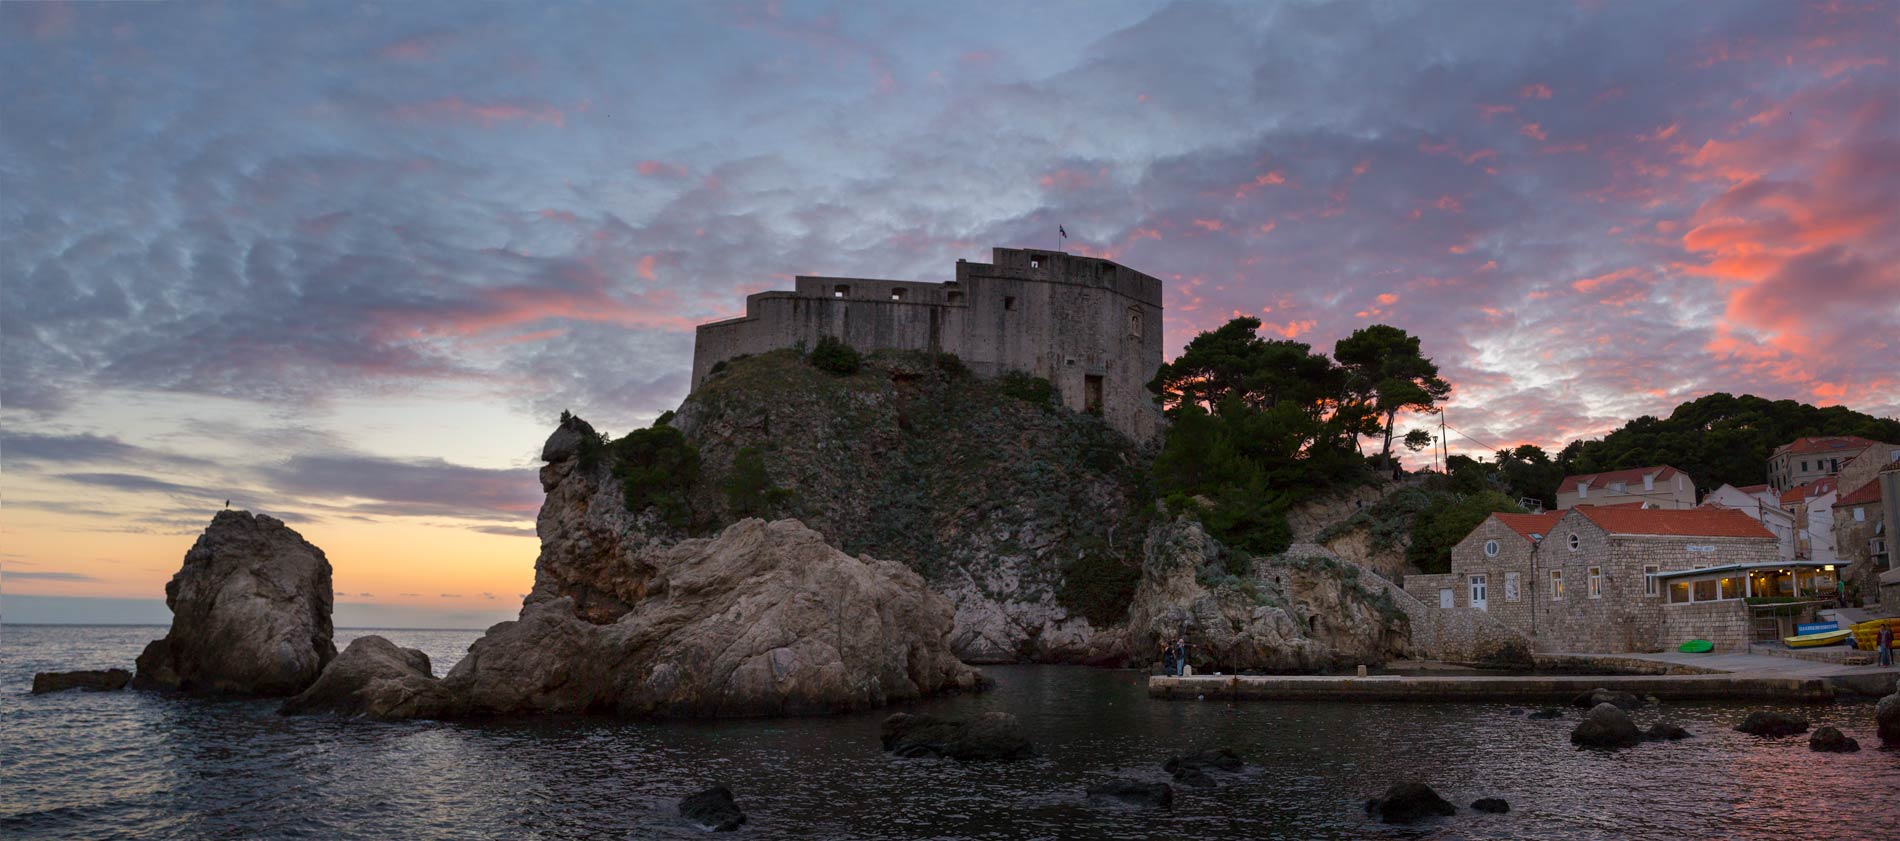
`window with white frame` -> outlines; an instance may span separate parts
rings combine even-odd
[[[1592,599],[1602,598],[1602,571],[1600,566],[1590,566],[1587,571],[1587,585],[1588,597]]]
[[[1655,596],[1659,594],[1659,587],[1657,579],[1654,577],[1660,570],[1660,565],[1644,565],[1643,570],[1645,577],[1645,596]]]
[[[1483,546],[1483,552],[1486,557],[1495,557],[1499,554],[1500,546],[1497,540],[1487,540]]]
[[[1550,576],[1550,599],[1553,601],[1559,601],[1563,600],[1563,577],[1562,570],[1551,570],[1549,574]]]
[[[1509,572],[1505,573],[1504,586],[1505,597],[1508,602],[1515,602],[1520,600],[1520,580],[1519,573],[1515,572]]]
[[[1573,532],[1568,535],[1567,540],[1567,546],[1570,551],[1577,551],[1580,547],[1580,536]]]
[[[1865,511],[1864,507],[1855,507],[1853,510],[1853,519],[1857,522],[1864,522],[1865,518]]]

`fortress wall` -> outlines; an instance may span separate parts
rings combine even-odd
[[[697,388],[720,360],[801,344],[811,348],[824,335],[836,336],[862,351],[889,349],[945,352],[957,355],[976,375],[993,376],[1015,369],[1046,378],[1058,388],[1064,405],[1079,412],[1089,407],[1093,380],[1105,420],[1137,441],[1147,441],[1160,429],[1161,417],[1145,387],[1162,361],[1160,281],[1114,264],[1050,252],[995,249],[997,264],[958,262],[956,282],[944,283],[857,278],[799,276],[793,292],[764,292],[747,297],[747,317],[700,326],[696,342],[692,384]]]

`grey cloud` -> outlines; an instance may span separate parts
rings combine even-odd
[[[4,577],[19,580],[35,580],[65,582],[96,582],[100,580],[96,577],[79,573],[51,571],[16,571],[6,573]]]

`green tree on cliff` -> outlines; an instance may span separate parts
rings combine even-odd
[[[1419,339],[1396,327],[1376,324],[1357,331],[1336,343],[1333,356],[1346,371],[1349,415],[1382,417],[1383,440],[1378,462],[1381,467],[1390,469],[1394,421],[1400,411],[1430,412],[1451,392],[1450,384],[1438,376],[1438,366],[1421,353]],[[1355,427],[1355,433],[1361,432],[1365,427]]]

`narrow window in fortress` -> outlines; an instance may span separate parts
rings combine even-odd
[[[1016,309],[1016,298],[1012,296],[1006,296],[1004,299],[1004,309],[1012,311]]]
[[[1039,269],[1042,265],[1042,261],[1041,257],[1032,255],[1029,261],[1031,269]]]
[[[962,293],[957,291],[949,291],[947,294],[947,302],[951,304],[958,304],[962,302]]]
[[[1142,338],[1143,332],[1142,313],[1139,308],[1131,307],[1127,310],[1127,332],[1130,337],[1138,339]]]
[[[848,296],[849,292],[849,285],[838,285],[834,287],[833,294],[834,298],[844,298]]]
[[[1100,375],[1085,375],[1085,411],[1098,414],[1102,411],[1103,397],[1103,385],[1104,377]]]
[[[907,290],[900,288],[895,288],[891,290],[891,300],[896,301],[901,301],[905,299],[906,292]]]

